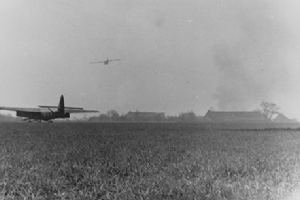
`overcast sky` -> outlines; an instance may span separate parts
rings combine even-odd
[[[121,113],[138,110],[143,111],[162,111],[169,115],[191,110],[203,116],[210,107],[220,110],[254,110],[263,100],[277,103],[281,107],[281,111],[291,117],[300,118],[300,3],[296,0],[146,0],[47,0],[1,0],[0,5],[0,88],[1,94],[0,105],[33,107],[42,104],[58,104],[60,94],[64,94],[67,106],[82,106],[88,109],[97,109],[102,113],[114,108]],[[115,62],[108,65],[97,64],[93,65],[88,63],[108,58],[120,58],[121,62]]]

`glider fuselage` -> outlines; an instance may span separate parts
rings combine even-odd
[[[70,113],[50,112],[52,111],[47,112],[43,111],[44,112],[30,112],[20,111],[16,111],[16,116],[20,117],[29,118],[27,119],[41,120],[46,121],[58,118],[70,118]]]

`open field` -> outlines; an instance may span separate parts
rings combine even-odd
[[[195,124],[124,124],[68,123],[41,124],[37,123],[1,123],[0,128],[0,199],[213,199],[253,199],[257,200],[270,199],[289,199],[298,186],[300,179],[300,131],[294,130],[268,130],[262,131],[220,130]]]

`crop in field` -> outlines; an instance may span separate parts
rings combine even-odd
[[[205,199],[210,200],[233,199],[249,199],[253,200],[272,199],[289,199],[294,195],[300,179],[300,132],[295,130],[220,130],[209,128],[196,124],[138,124],[114,123],[110,124],[82,123],[33,124],[19,123],[2,123],[0,127],[0,199],[7,199]]]

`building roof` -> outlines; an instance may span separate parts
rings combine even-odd
[[[204,117],[206,120],[214,122],[269,122],[270,120],[266,118],[263,114],[258,111],[214,111],[208,110],[208,111]]]
[[[277,123],[291,123],[296,122],[294,120],[290,119],[284,115],[280,113],[279,113],[274,119],[273,121]]]

